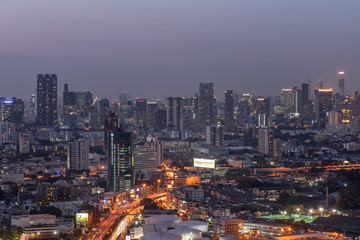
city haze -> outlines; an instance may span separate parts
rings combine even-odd
[[[331,0],[313,1],[240,1],[236,0],[222,1],[167,1],[163,0],[149,1],[103,1],[83,0],[75,1],[63,0],[49,1],[1,0],[0,5],[0,77],[2,85],[0,95],[4,97],[18,97],[28,99],[36,87],[36,74],[41,73],[54,73],[58,75],[58,88],[61,93],[63,83],[69,83],[70,90],[89,90],[99,97],[116,97],[121,92],[130,91],[136,97],[146,97],[186,95],[191,96],[197,91],[199,82],[214,82],[216,95],[222,99],[224,89],[232,89],[237,93],[249,92],[258,95],[279,95],[282,88],[288,88],[294,85],[300,86],[309,76],[314,87],[318,78],[322,77],[325,87],[332,87],[337,91],[337,71],[345,71],[345,93],[350,94],[360,87],[360,60],[359,1],[335,1]]]

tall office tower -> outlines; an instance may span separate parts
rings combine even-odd
[[[308,103],[309,101],[309,84],[307,83],[302,83],[302,87],[301,91],[302,95],[301,101],[302,99],[302,105],[304,105]]]
[[[52,126],[56,125],[57,121],[57,78],[56,74],[39,74],[37,77],[37,121],[39,126]]]
[[[134,107],[135,115],[136,125],[139,127],[146,126],[147,124],[147,100],[145,99],[136,99],[135,102],[135,109]]]
[[[296,117],[300,117],[302,113],[302,90],[298,89],[297,87],[293,87],[294,97],[294,116]]]
[[[100,118],[99,108],[98,110],[95,106],[91,106],[89,110],[89,127],[93,129],[99,129],[100,127],[100,125],[102,126],[103,122],[102,124],[100,124]]]
[[[341,97],[345,97],[345,91],[344,87],[345,87],[344,77],[344,73],[345,72],[341,71],[338,73],[339,75],[338,85],[339,89],[339,94]]]
[[[11,111],[13,104],[13,100],[11,99],[2,99],[0,102],[0,107],[1,113],[0,111],[1,116],[1,120],[0,123],[11,122]]]
[[[215,124],[216,119],[216,102],[214,94],[214,84],[212,83],[200,83],[199,86],[199,92],[198,113],[198,124],[200,128],[204,128],[204,126],[207,126]]]
[[[156,117],[155,126],[155,131],[159,132],[166,128],[167,122],[167,111],[164,109],[158,109],[155,116]]]
[[[258,138],[258,150],[259,152],[264,154],[271,155],[271,156],[275,153],[273,152],[274,148],[274,133],[273,129],[269,128],[261,128],[259,129]]]
[[[63,99],[63,105],[65,106],[67,105],[71,105],[72,106],[77,104],[77,101],[76,94],[77,96],[76,92],[70,91],[69,90],[68,84],[64,84]]]
[[[89,117],[90,109],[93,103],[93,93],[89,91],[79,91],[81,92],[76,92],[76,102],[78,114],[78,116],[82,118],[86,118]]]
[[[77,102],[77,96],[76,92],[70,91],[69,90],[68,84],[64,84],[63,99],[63,105],[64,125],[67,126],[72,129],[77,127],[77,110],[76,106]]]
[[[134,141],[132,132],[125,132],[121,129],[119,127],[116,131],[108,133],[107,137],[109,145],[108,146],[109,149],[108,154],[108,191],[125,191],[130,190],[134,188],[135,181],[134,175],[133,142]]]
[[[250,95],[251,94],[242,94],[240,99],[237,116],[237,126],[242,128],[245,127],[245,129],[248,122],[249,122],[251,110],[250,111],[250,106],[252,103],[252,99]]]
[[[22,153],[29,153],[30,151],[30,137],[29,133],[19,133],[19,152]]]
[[[105,114],[104,123],[104,151],[107,155],[108,151],[108,134],[115,131],[119,126],[119,121],[118,116],[116,113],[112,112]]]
[[[226,130],[229,131],[234,131],[235,122],[234,115],[234,102],[233,91],[231,90],[226,90],[225,93],[225,108],[224,125]]]
[[[289,114],[294,113],[294,93],[293,89],[282,89],[281,94],[281,102],[282,112],[285,114]]]
[[[150,128],[154,129],[156,124],[156,114],[158,110],[158,106],[157,102],[153,101],[148,101],[147,106],[148,106],[148,110],[147,123],[148,128]]]
[[[224,126],[218,125],[214,125],[210,126],[206,126],[206,143],[213,146],[218,147],[219,147],[223,146],[224,140]]]
[[[171,97],[167,98],[167,126],[170,127],[177,128],[175,129],[182,130],[183,128],[183,98],[179,97],[173,98],[175,97]]]
[[[301,116],[303,120],[307,120],[308,121],[312,119],[313,113],[312,103],[309,99],[309,85],[308,83],[304,83],[303,82],[301,91],[302,99],[301,98],[302,105]]]
[[[134,150],[134,170],[136,178],[136,179],[141,180],[147,180],[151,179],[154,174],[156,174],[157,166],[157,153],[156,148],[152,148],[143,146],[137,146]]]
[[[268,120],[270,113],[270,98],[268,97],[257,97],[256,100],[256,107],[255,112],[256,110],[256,115],[257,125],[260,126],[267,126],[268,124]]]
[[[71,171],[75,170],[89,170],[89,140],[85,139],[86,140],[80,140],[68,142],[68,148],[67,165],[67,169]]]
[[[332,89],[330,88],[326,89],[322,88],[323,89],[316,89],[315,92],[315,119],[317,127],[324,128],[328,122],[328,112],[332,109],[333,101]]]
[[[105,115],[110,112],[110,107],[109,100],[106,98],[104,98],[99,101],[99,113],[100,125],[103,126],[105,118]]]

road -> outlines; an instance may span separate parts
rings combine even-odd
[[[122,213],[131,210],[129,214],[124,216],[116,227],[113,233],[109,239],[118,239],[122,233],[127,229],[129,223],[133,220],[135,216],[130,214],[135,214],[141,210],[140,207],[134,208],[140,203],[141,199],[132,202],[123,206],[121,206],[111,212],[111,214],[102,218],[95,231],[92,231],[83,238],[89,240],[96,240],[105,239],[105,235],[109,232],[110,229],[119,217],[122,217]],[[167,193],[161,192],[147,196],[147,198],[155,199],[166,196]]]

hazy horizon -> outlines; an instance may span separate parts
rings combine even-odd
[[[323,79],[325,87],[331,87],[337,92],[337,71],[345,71],[345,93],[353,95],[355,90],[360,90],[360,51],[359,44],[360,40],[359,21],[360,1],[354,0],[345,1],[327,0],[312,1],[308,0],[298,1],[273,0],[269,1],[234,0],[222,1],[203,0],[193,1],[173,1],[157,0],[140,2],[136,1],[55,0],[51,1],[0,0],[0,77],[2,85],[0,92],[1,97],[16,97],[28,100],[36,87],[36,75],[40,73],[54,73],[58,75],[58,95],[61,96],[64,83],[68,83],[71,91],[92,91],[94,96],[116,98],[118,94],[127,91],[132,92],[134,97],[192,96],[198,90],[199,82],[214,82],[216,95],[221,100],[224,90],[231,89],[236,93],[250,93],[254,95],[273,96],[280,95],[281,88],[301,87],[301,83],[310,78],[314,87],[319,77]]]

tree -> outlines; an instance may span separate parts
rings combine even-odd
[[[140,203],[140,205],[144,206],[144,210],[159,210],[159,207],[156,202],[149,198],[143,198]]]
[[[286,202],[290,197],[290,196],[286,191],[282,191],[284,192],[281,192],[278,199],[278,203],[281,204],[285,204]]]

